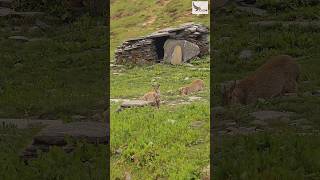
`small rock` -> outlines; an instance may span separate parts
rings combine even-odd
[[[187,77],[183,79],[185,80],[186,81],[187,81],[191,78]]]
[[[152,102],[140,100],[130,100],[128,101],[124,101],[121,105],[121,107],[125,108],[136,107],[141,107],[146,106],[152,104]]]
[[[314,96],[320,96],[320,90],[316,90],[318,91],[313,91],[312,94]]]
[[[29,40],[27,37],[23,36],[12,36],[7,39],[9,39],[18,41],[23,42],[28,42]]]
[[[189,99],[189,101],[194,101],[203,99],[202,98],[202,97],[190,96]]]
[[[239,55],[239,59],[246,60],[248,60],[252,58],[252,54],[253,54],[251,50],[245,50],[241,51]]]
[[[190,67],[194,67],[195,66],[189,63],[185,63],[185,65]]]
[[[205,123],[204,121],[194,121],[191,123],[191,127],[194,128],[198,128],[202,127]]]
[[[116,149],[115,154],[117,155],[121,155],[122,153],[122,149],[120,148],[118,149]]]

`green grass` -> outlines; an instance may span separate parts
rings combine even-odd
[[[86,16],[69,25],[53,24],[50,29],[43,31],[42,30],[28,31],[33,26],[28,24],[22,25],[22,32],[14,32],[9,29],[12,25],[10,21],[3,21],[1,25],[5,31],[0,32],[2,37],[0,41],[0,61],[2,65],[0,68],[0,81],[1,85],[0,102],[0,117],[26,117],[63,118],[67,118],[75,114],[92,115],[94,111],[101,112],[104,108],[103,96],[104,98],[104,81],[106,62],[106,30],[103,25],[103,19],[98,19],[90,18]],[[21,35],[31,38],[41,38],[41,40],[22,43],[7,39],[8,36]],[[100,26],[96,24],[100,22]]]
[[[73,115],[84,115],[90,120],[92,116],[103,111],[105,107],[105,91],[106,59],[105,55],[107,50],[106,44],[107,38],[106,26],[103,25],[105,20],[101,18],[93,18],[84,16],[70,24],[64,24],[46,18],[42,21],[51,25],[50,29],[42,30],[38,29],[32,30],[34,22],[11,19],[0,19],[0,64],[0,118],[33,118],[70,120]],[[47,153],[42,153],[38,159],[31,160],[27,166],[19,156],[22,150],[32,141],[32,137],[40,130],[36,129],[28,129],[24,130],[5,127],[0,126],[0,179],[7,180],[26,179],[73,179],[78,180],[99,179],[104,180],[107,175],[106,170],[107,166],[106,161],[107,157],[105,145],[94,146],[77,141],[75,152],[69,154],[65,153],[60,148],[54,147]],[[40,40],[27,42],[18,42],[7,38],[15,35],[22,35],[32,39],[40,38]],[[12,27],[21,27],[21,32],[12,31]]]
[[[127,171],[133,179],[155,179],[159,178],[170,179],[200,179],[202,170],[209,164],[209,134],[210,130],[209,115],[209,87],[210,72],[209,67],[210,61],[208,56],[192,61],[193,67],[185,65],[174,66],[166,64],[158,64],[150,66],[123,67],[111,69],[111,99],[128,99],[139,98],[152,89],[152,83],[156,82],[160,84],[161,97],[166,103],[162,104],[159,109],[150,107],[127,109],[119,113],[115,112],[120,104],[111,102],[111,179],[122,178]],[[114,51],[119,44],[127,39],[148,34],[162,28],[173,27],[188,22],[198,22],[209,26],[209,16],[191,16],[191,1],[171,0],[156,3],[155,1],[119,1],[113,0],[111,4],[111,61],[113,61]],[[188,97],[179,96],[178,89],[195,79],[203,79],[206,87],[204,91],[193,95],[202,97],[202,99],[188,104],[176,104],[181,100],[188,101]],[[191,125],[196,121],[201,121],[204,125],[196,128]],[[177,105],[169,105],[173,102]]]
[[[320,16],[319,5],[313,6],[298,4],[303,1],[267,1],[262,0],[257,2],[261,8],[267,8],[269,15],[265,17],[259,17],[244,13],[238,14],[236,19],[230,12],[234,13],[234,9],[228,7],[230,11],[218,11],[216,17],[216,31],[212,34],[213,40],[211,45],[217,51],[212,58],[213,62],[213,91],[214,106],[221,106],[222,99],[219,85],[223,82],[243,78],[251,73],[265,61],[269,56],[280,54],[288,54],[296,58],[298,63],[301,67],[301,75],[299,81],[298,97],[282,98],[277,98],[245,106],[226,107],[226,111],[221,115],[216,115],[216,121],[235,120],[242,126],[248,126],[248,122],[254,120],[248,113],[260,110],[266,110],[289,111],[297,114],[290,119],[305,119],[311,123],[314,129],[319,130],[320,107],[319,109],[320,98],[306,95],[306,94],[320,89],[320,61],[319,44],[320,36],[319,29],[314,27],[305,28],[296,26],[284,27],[277,25],[271,28],[263,27],[256,27],[249,25],[250,22],[270,20],[277,21],[318,21]],[[277,131],[247,136],[214,136],[215,174],[214,179],[319,179],[319,154],[316,147],[319,143],[317,134],[312,135],[298,136],[297,132],[301,133],[300,128],[293,128],[279,122],[274,122],[271,127]],[[246,48],[253,51],[253,57],[247,61],[239,59],[239,53]],[[279,7],[284,2],[289,6],[275,14],[275,9]],[[303,134],[311,131],[304,130]]]
[[[124,172],[130,172],[135,179],[152,179],[159,177],[174,179],[185,179],[200,178],[201,170],[209,164],[209,129],[210,125],[209,120],[209,71],[192,70],[191,68],[200,67],[209,67],[208,57],[199,60],[199,63],[193,67],[183,66],[175,66],[159,64],[153,66],[145,67],[124,68],[121,75],[111,75],[111,98],[139,98],[146,92],[150,91],[152,82],[156,82],[160,83],[161,99],[170,102],[176,102],[180,100],[187,100],[187,98],[178,95],[178,88],[189,83],[194,79],[204,79],[206,87],[204,91],[192,96],[201,96],[203,100],[186,105],[179,104],[174,106],[166,104],[161,105],[159,110],[151,107],[128,109],[118,113],[115,112],[120,103],[112,103],[111,114],[111,178],[123,177]],[[193,121],[202,121],[204,125],[199,128],[191,128]],[[120,148],[122,152],[120,155],[116,153]],[[134,156],[137,160],[131,160]],[[184,79],[189,76],[188,80]]]
[[[111,32],[110,35],[110,45],[111,43],[110,51],[111,61],[115,60],[114,59],[114,53],[116,46],[120,45],[123,41],[127,39],[146,35],[160,29],[168,27],[172,27],[177,26],[186,22],[201,22],[209,27],[210,22],[209,17],[205,15],[195,16],[191,14],[191,0],[181,1],[183,0],[163,0],[164,4],[160,3],[156,1],[142,1],[140,0],[136,1],[126,0],[118,1],[120,0],[115,0],[111,1],[111,5],[110,18],[111,18],[110,27]],[[154,17],[154,22],[151,23],[144,26],[143,24],[147,22]]]
[[[278,179],[290,179],[294,180],[303,179],[318,179],[320,176],[320,170],[319,136],[317,135],[305,137],[298,136],[294,134],[288,133],[284,135],[277,135],[261,134],[257,136],[237,137],[229,137],[223,138],[223,142],[217,144],[215,150],[215,177],[217,179],[239,179],[248,180],[259,179],[263,180]]]

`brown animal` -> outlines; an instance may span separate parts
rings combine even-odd
[[[204,88],[204,84],[203,80],[198,79],[196,80],[195,80],[190,84],[184,87],[182,87],[179,89],[180,95],[188,95],[195,92],[202,91]]]
[[[146,101],[150,101],[153,103],[151,104],[159,108],[160,106],[160,100],[161,102],[160,97],[160,85],[158,84],[154,85],[153,84],[153,88],[154,90],[145,94],[141,99]]]
[[[258,98],[267,99],[291,93],[297,93],[297,81],[299,76],[300,70],[298,65],[294,59],[290,56],[286,55],[278,55],[271,58],[251,75],[239,81],[233,82],[229,88],[223,87],[222,91],[224,104],[247,104],[255,102]]]

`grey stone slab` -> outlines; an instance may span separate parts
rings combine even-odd
[[[287,117],[289,117],[295,114],[291,112],[290,112],[270,111],[259,111],[255,112],[249,114],[259,120],[269,120],[282,118]]]
[[[173,56],[174,49],[176,46],[180,46],[182,50],[182,54],[183,58],[182,57],[183,62],[186,62],[193,58],[198,56],[200,53],[200,48],[195,44],[185,40],[179,40],[169,39],[165,42],[164,47],[164,57],[163,59],[167,62],[171,62],[172,54]]]
[[[127,101],[124,101],[121,105],[121,107],[126,108],[137,107],[141,107],[149,105],[153,104],[152,103],[152,102],[141,100],[131,100]]]
[[[62,124],[51,126],[49,126],[43,129],[39,132],[39,134],[34,137],[34,144],[38,144],[59,145],[64,145],[66,144],[65,137],[70,137],[78,140],[83,139],[87,140],[87,142],[92,143],[105,143],[106,141],[106,132],[107,130],[106,123],[96,122],[71,122],[73,123]]]

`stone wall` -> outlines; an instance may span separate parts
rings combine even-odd
[[[118,48],[115,53],[116,63],[119,64],[125,64],[129,63],[138,64],[151,64],[157,61],[158,57],[156,51],[155,43],[154,40],[150,39],[132,39],[125,42],[120,46]]]
[[[169,28],[163,29],[146,36],[128,40],[124,42],[119,46],[117,48],[115,52],[115,62],[118,64],[125,64],[129,63],[136,64],[150,64],[164,61],[163,60],[163,48],[165,41],[170,39],[181,40],[185,40],[195,44],[200,48],[200,52],[198,56],[200,57],[209,53],[209,41],[208,37],[209,31],[207,27],[200,24],[188,23],[176,28]]]

